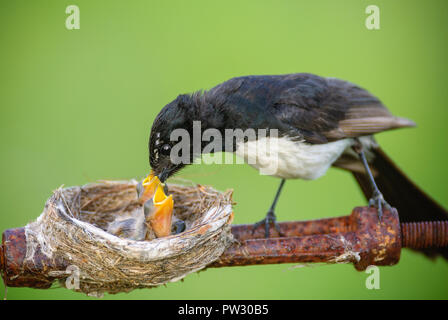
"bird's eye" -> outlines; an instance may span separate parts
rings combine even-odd
[[[162,145],[160,149],[160,153],[166,156],[170,155],[171,150],[171,146],[169,144],[165,144],[163,145]]]

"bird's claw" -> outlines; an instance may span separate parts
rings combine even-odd
[[[369,205],[370,207],[374,207],[377,209],[379,220],[381,221],[383,214],[383,208],[387,209],[385,210],[389,210],[392,208],[391,207],[385,200],[381,192],[374,192],[373,196],[371,197],[369,201]]]
[[[275,229],[279,233],[280,237],[285,235],[282,233],[278,224],[276,221],[276,217],[274,212],[273,211],[269,211],[266,216],[265,218],[260,221],[255,223],[252,230],[252,235],[260,226],[264,225],[265,229],[265,238],[269,238],[270,234],[270,225],[273,224]]]

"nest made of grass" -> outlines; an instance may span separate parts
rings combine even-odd
[[[130,291],[134,289],[152,287],[181,279],[188,274],[199,270],[218,259],[227,247],[231,245],[233,239],[230,229],[230,224],[233,217],[231,191],[221,193],[210,187],[169,185],[169,193],[174,195],[174,218],[184,220],[186,227],[185,231],[179,234],[161,238],[154,238],[149,241],[141,241],[123,238],[108,232],[108,228],[116,221],[132,215],[139,210],[143,210],[137,200],[136,187],[137,181],[106,181],[78,187],[61,188],[55,191],[46,204],[43,212],[36,221],[25,227],[28,244],[26,258],[32,260],[35,252],[40,251],[53,260],[63,260],[66,265],[73,266],[79,270],[79,286],[76,290],[92,295],[99,295],[105,292],[114,293]],[[57,271],[50,275],[57,278]]]

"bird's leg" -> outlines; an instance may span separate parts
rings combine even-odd
[[[378,188],[375,181],[364,152],[363,147],[360,141],[357,139],[355,140],[356,144],[353,147],[353,149],[359,156],[367,173],[369,182],[370,182],[373,192],[372,196],[369,200],[369,205],[377,208],[379,219],[381,220],[383,213],[383,207],[388,209],[392,208],[385,200],[382,194]]]
[[[280,236],[284,236],[280,230],[279,226],[276,222],[276,217],[274,211],[282,189],[284,184],[286,180],[282,179],[274,199],[273,203],[272,203],[270,208],[264,219],[254,224],[253,233],[259,226],[264,225],[265,227],[265,237],[268,238],[269,236],[269,228],[271,223],[273,224],[276,230],[280,235]]]

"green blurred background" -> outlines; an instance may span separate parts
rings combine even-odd
[[[0,75],[1,203],[0,230],[22,226],[38,217],[51,191],[62,185],[80,185],[100,179],[116,179],[141,178],[149,171],[147,141],[152,121],[160,109],[179,94],[209,88],[232,77],[253,74],[273,74],[308,72],[345,79],[367,88],[384,102],[394,114],[414,119],[419,127],[380,134],[377,138],[384,148],[417,183],[444,206],[448,207],[446,182],[447,112],[448,1],[254,1],[100,1],[66,0],[0,1]],[[105,299],[279,299],[350,298],[361,299],[448,298],[448,263],[440,259],[431,261],[416,253],[404,250],[398,266],[381,268],[381,290],[369,290],[365,288],[366,273],[355,271],[352,265],[337,265],[296,268],[286,265],[222,268],[190,275],[184,281],[149,290],[137,290],[128,294],[105,295]],[[289,181],[276,210],[280,220],[309,219],[349,214],[352,208],[366,203],[350,174],[332,168],[322,179],[313,182]],[[279,181],[259,174],[248,165],[193,165],[179,176],[223,190],[234,188],[235,223],[250,223],[262,218],[270,205]],[[8,288],[8,299],[93,299],[62,288],[43,290],[23,288]],[[365,28],[365,8],[372,3],[381,9],[381,30],[370,31]],[[72,4],[80,6],[81,30],[67,30],[65,8]]]

